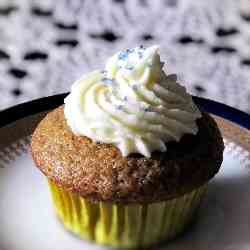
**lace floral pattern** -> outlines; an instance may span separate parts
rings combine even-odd
[[[154,44],[159,44],[163,58],[167,63],[166,67],[170,73],[177,72],[180,80],[184,82],[191,93],[220,101],[250,113],[250,52],[249,45],[250,37],[250,1],[218,0],[204,1],[182,0],[151,1],[147,0],[63,0],[59,1],[47,0],[2,0],[0,4],[0,94],[0,109],[22,102],[39,97],[68,91],[73,81],[85,72],[102,66],[105,59],[117,51],[127,47],[134,47],[140,44],[147,46]]]

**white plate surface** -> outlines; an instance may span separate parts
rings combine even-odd
[[[40,115],[36,115],[21,120],[5,127],[0,129],[0,199],[0,250],[54,250],[58,249],[63,250],[81,250],[85,249],[92,250],[108,249],[81,240],[67,232],[57,220],[54,213],[46,181],[40,172],[35,167],[28,150],[28,142],[29,135],[40,118]],[[213,249],[224,250],[250,250],[250,168],[249,153],[238,145],[232,141],[227,140],[222,169],[210,184],[207,198],[203,202],[197,221],[184,235],[168,244],[158,247],[158,249],[177,250],[209,250]]]

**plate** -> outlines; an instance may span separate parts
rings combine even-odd
[[[45,116],[48,111],[60,105],[63,101],[65,94],[40,99],[13,107],[0,113],[0,191],[1,195],[0,210],[0,249],[5,250],[45,250],[59,250],[80,249],[99,250],[107,248],[83,241],[65,231],[55,217],[46,180],[34,165],[29,152],[30,135],[40,120]],[[250,119],[247,114],[222,104],[200,98],[194,97],[195,102],[204,110],[216,115],[215,118],[223,134],[226,146],[222,168],[218,175],[212,180],[209,186],[208,194],[203,203],[199,213],[197,222],[182,236],[167,244],[153,249],[164,250],[208,250],[212,249],[229,250],[250,250],[250,135]]]

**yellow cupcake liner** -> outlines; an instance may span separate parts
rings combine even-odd
[[[183,231],[192,220],[201,202],[201,199],[206,190],[207,183],[189,193],[177,198],[163,202],[141,205],[137,204],[129,205],[125,205],[112,203],[102,202],[93,203],[82,197],[64,190],[49,180],[49,184],[56,213],[64,225],[69,231],[73,232],[82,238],[93,241],[97,243],[120,248],[130,248],[147,247],[156,243],[174,238]]]

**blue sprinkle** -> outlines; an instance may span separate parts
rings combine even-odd
[[[137,52],[139,56],[139,58],[142,58],[143,56],[143,52],[145,51],[145,47],[144,49],[143,45],[140,45],[137,51]]]
[[[119,110],[122,110],[123,106],[122,105],[118,105],[116,108]]]
[[[128,57],[128,53],[126,52],[120,52],[118,56],[118,59],[121,60],[126,60]]]
[[[129,70],[133,70],[134,67],[131,65],[127,65],[126,64],[125,69]]]
[[[128,101],[128,97],[126,96],[125,95],[123,99],[126,103]]]
[[[148,107],[144,108],[145,113],[146,112],[148,112],[152,111],[150,107]]]
[[[103,78],[101,81],[106,84],[113,84],[113,80],[108,78]]]

